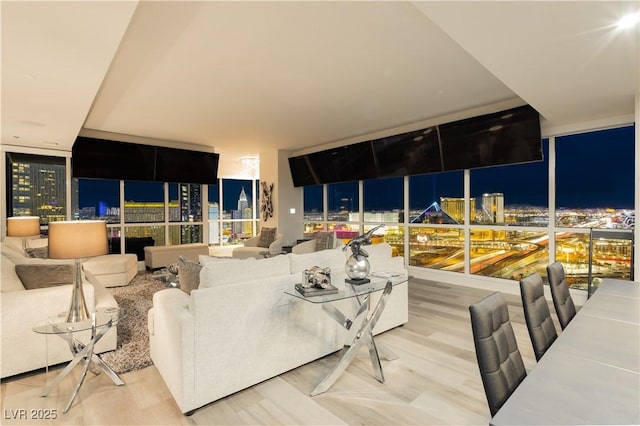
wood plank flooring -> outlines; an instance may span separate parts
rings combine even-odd
[[[405,325],[376,337],[400,356],[396,361],[381,361],[387,382],[383,385],[374,379],[367,353],[364,349],[328,392],[312,398],[308,393],[338,359],[338,354],[330,355],[198,409],[191,417],[181,414],[154,366],[121,375],[126,386],[115,387],[105,375],[95,376],[89,374],[69,412],[63,415],[62,410],[72,390],[75,379],[66,378],[48,398],[38,396],[46,382],[54,379],[60,369],[27,374],[3,380],[0,387],[3,424],[130,425],[361,425],[488,424],[490,417],[475,357],[468,311],[468,306],[491,292],[485,290],[414,279],[409,281],[409,322]],[[519,296],[505,295],[514,329],[527,371],[536,363],[525,323]],[[39,410],[56,410],[56,419],[44,420],[33,418],[32,414],[47,414]],[[560,331],[554,309],[550,307],[558,332]],[[20,418],[21,409],[26,410],[26,418]]]

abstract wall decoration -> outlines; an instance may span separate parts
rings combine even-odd
[[[274,186],[274,183],[269,184],[268,186],[266,182],[261,182],[262,189],[261,204],[261,210],[263,222],[272,217],[274,212],[272,198]]]

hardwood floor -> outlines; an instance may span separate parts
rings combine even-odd
[[[337,360],[337,353],[308,364],[201,408],[190,417],[182,416],[154,366],[121,375],[127,385],[116,387],[107,377],[89,375],[68,414],[61,413],[75,381],[67,377],[46,399],[38,396],[47,380],[52,381],[59,370],[29,374],[3,380],[1,387],[2,424],[127,425],[210,425],[214,424],[235,425],[309,424],[328,425],[367,425],[488,424],[490,417],[475,357],[468,311],[468,306],[491,292],[485,290],[413,279],[409,282],[409,323],[376,337],[400,356],[396,361],[381,361],[387,383],[381,384],[374,379],[367,351],[363,350],[328,392],[312,398],[307,394]],[[525,323],[519,296],[505,294],[518,344],[528,371],[536,363]],[[57,419],[39,420],[31,415],[48,413],[39,410],[55,410]],[[550,307],[557,330],[560,330],[554,310]]]

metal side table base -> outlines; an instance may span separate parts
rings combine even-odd
[[[83,367],[82,373],[78,381],[75,386],[71,396],[63,411],[65,414],[69,410],[82,385],[89,370],[96,375],[104,372],[113,382],[117,386],[124,385],[124,383],[117,374],[96,355],[93,352],[94,346],[112,327],[114,321],[110,320],[105,324],[100,327],[100,331],[96,334],[97,327],[93,324],[91,328],[91,332],[92,337],[89,343],[85,345],[74,338],[71,333],[57,334],[67,341],[74,357],[69,363],[51,383],[41,392],[41,397],[46,397],[73,369],[77,364],[82,363]]]
[[[374,375],[379,382],[384,383],[384,376],[380,362],[380,354],[386,359],[392,360],[399,357],[383,345],[376,345],[373,336],[373,329],[384,309],[388,297],[392,290],[392,284],[390,280],[386,285],[378,303],[369,319],[365,319],[362,325],[356,334],[351,345],[344,348],[343,353],[340,359],[333,369],[321,381],[312,391],[309,395],[314,396],[326,392],[350,364],[356,356],[359,349],[365,344],[368,345],[369,355],[374,371]],[[356,314],[354,321],[350,320],[331,303],[323,304],[323,309],[335,320],[349,330],[351,325],[359,320],[363,315],[365,318],[369,308],[369,295],[366,295],[365,300],[362,301]]]

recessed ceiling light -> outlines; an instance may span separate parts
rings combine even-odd
[[[620,19],[617,23],[617,27],[621,29],[627,29],[632,27],[640,22],[640,13],[636,12],[638,13],[635,13],[629,14]]]

